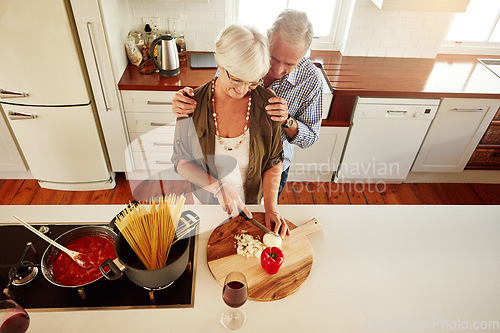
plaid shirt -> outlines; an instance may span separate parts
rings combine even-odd
[[[283,171],[290,167],[294,149],[293,145],[297,145],[301,148],[306,148],[311,146],[318,140],[322,117],[322,83],[321,72],[309,59],[304,57],[299,62],[296,68],[290,73],[273,82],[269,87],[278,96],[286,100],[289,112],[297,122],[298,126],[298,131],[295,137],[292,139],[288,137],[283,128],[281,134],[284,154]],[[216,77],[220,75],[219,68],[216,73]]]
[[[283,142],[284,157],[283,170],[289,169],[293,155],[294,145],[304,148],[309,147],[317,141],[321,124],[322,114],[322,82],[320,70],[307,58],[302,58],[295,69],[290,73],[275,81],[269,86],[277,95],[287,101],[289,114],[297,121],[298,127],[298,132],[294,138],[289,138],[283,128],[281,134]]]

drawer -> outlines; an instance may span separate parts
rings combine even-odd
[[[486,131],[480,143],[480,144],[491,145],[500,145],[500,125],[490,125]]]
[[[165,152],[166,149],[173,146],[174,136],[174,126],[164,126],[173,130],[168,133],[157,133],[153,131],[146,133],[136,133],[134,132],[130,133],[131,145],[133,151],[161,152]]]
[[[176,92],[166,91],[143,91],[123,90],[121,93],[125,112],[151,112],[168,113],[172,114],[172,99]]]
[[[496,167],[500,167],[500,149],[476,149],[472,155],[471,159],[469,161],[468,166],[473,166]]]
[[[176,118],[174,114],[170,112],[154,113],[144,112],[146,113],[130,112],[125,113],[128,129],[129,132],[139,132],[143,133],[151,131],[167,133],[167,132],[171,131],[171,127],[175,127]]]
[[[135,165],[136,170],[152,170],[156,171],[167,170],[173,170],[174,168],[173,164],[171,161],[173,151],[173,147],[165,147],[164,152],[133,152],[133,157]]]

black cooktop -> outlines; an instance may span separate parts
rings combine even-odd
[[[103,277],[96,281],[83,287],[87,299],[82,299],[77,289],[60,287],[52,284],[43,276],[41,269],[33,280],[25,285],[10,287],[10,291],[14,294],[14,300],[26,309],[53,310],[95,309],[99,311],[103,309],[169,307],[181,308],[194,306],[195,258],[195,253],[197,238],[194,231],[190,244],[189,262],[188,266],[181,276],[172,284],[163,290],[154,290],[154,304],[152,304],[149,291],[133,283],[124,275],[119,280],[110,281]],[[2,291],[9,282],[9,269],[2,266],[16,263],[26,247],[27,242],[32,242],[36,250],[36,255],[29,250],[24,260],[39,264],[48,243],[38,237],[22,226],[0,226],[0,279],[0,300],[9,298]],[[51,231],[47,234],[52,240],[67,231],[80,225],[47,225]],[[37,229],[41,226],[36,224]]]

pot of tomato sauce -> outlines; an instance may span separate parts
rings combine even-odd
[[[91,283],[99,279],[103,276],[99,267],[106,259],[112,257],[116,258],[114,247],[116,237],[116,233],[109,227],[105,226],[82,226],[68,231],[54,240],[63,245],[69,249],[87,254],[93,266],[91,269],[84,269],[77,265],[68,255],[51,245],[45,251],[41,260],[41,267],[43,275],[47,280],[55,285],[62,287],[79,288]]]

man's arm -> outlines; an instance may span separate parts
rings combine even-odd
[[[273,97],[268,100],[269,104],[266,107],[266,111],[267,109],[269,115],[271,115],[271,119],[274,121],[280,122],[283,127],[288,119],[289,115],[288,108],[286,100],[280,97]],[[288,137],[292,139],[297,135],[298,129],[297,121],[293,121],[292,125],[288,127],[284,128],[284,130]]]
[[[297,134],[293,137],[289,137],[288,141],[292,144],[294,144],[302,148],[306,148],[311,146],[318,140],[322,117],[322,88],[320,84],[319,89],[314,89],[309,96],[311,98],[302,103],[300,108],[296,115],[294,123],[297,127]]]
[[[316,142],[319,136],[319,130],[321,125],[322,111],[322,88],[321,83],[305,95],[309,96],[307,100],[301,101],[300,106],[292,120],[291,125],[287,128],[283,128],[287,136],[288,141],[292,144],[295,144],[302,148],[307,148]],[[279,122],[283,125],[286,123],[289,115],[287,101],[280,97],[273,97],[268,100],[270,104],[265,107],[272,120]]]

